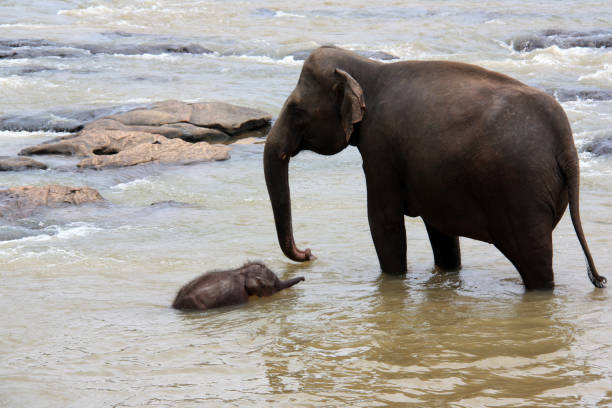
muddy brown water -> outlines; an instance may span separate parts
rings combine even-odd
[[[330,158],[304,152],[292,160],[290,170],[296,241],[301,248],[311,247],[318,260],[298,265],[284,258],[278,246],[261,166],[263,145],[233,147],[231,161],[183,166],[148,166],[102,171],[75,171],[73,158],[44,157],[51,170],[0,174],[0,187],[53,183],[94,186],[109,201],[104,205],[46,211],[15,222],[0,222],[0,407],[136,407],[251,406],[544,407],[612,407],[612,297],[610,289],[596,290],[589,282],[582,253],[567,213],[554,232],[556,289],[550,293],[525,293],[515,268],[492,246],[462,238],[463,269],[454,273],[437,272],[421,220],[406,218],[409,273],[401,278],[381,275],[369,232],[361,160],[354,147]],[[214,54],[91,54],[76,50],[74,57],[42,56],[0,60],[0,115],[146,103],[171,98],[194,101],[216,99],[267,110],[276,115],[298,78],[301,62],[285,55],[326,43],[393,54],[403,59],[448,59],[478,63],[564,97],[562,104],[570,119],[578,148],[610,134],[612,127],[611,75],[612,57],[610,49],[549,47],[526,52],[514,51],[510,40],[551,28],[590,31],[609,29],[612,11],[597,2],[541,2],[528,6],[512,0],[482,3],[469,1],[400,3],[394,2],[248,2],[66,0],[0,4],[0,37],[6,39],[44,39],[60,44],[86,43],[116,49],[133,44],[200,44]],[[252,300],[246,305],[198,313],[178,312],[169,307],[178,288],[205,270],[237,267],[248,260],[262,260],[284,279],[304,275],[307,280],[270,298]],[[586,236],[601,275],[612,277],[612,157],[581,153],[581,213]],[[20,132],[0,130],[0,155],[13,155],[25,146],[57,136],[44,131]],[[589,90],[605,97],[584,99]],[[30,50],[42,51],[31,41]]]

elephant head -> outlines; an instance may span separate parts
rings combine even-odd
[[[282,281],[268,268],[264,265],[259,263],[252,263],[247,265],[245,272],[245,288],[248,295],[255,295],[259,297],[270,296],[281,290],[288,288],[306,279],[299,277]]]
[[[326,54],[330,49],[337,53],[337,48],[323,47],[314,51],[305,62],[297,85],[286,101],[268,136],[264,152],[264,169],[267,186],[273,210],[279,244],[285,255],[295,261],[307,261],[315,258],[309,249],[302,251],[296,247],[293,236],[288,171],[289,159],[305,149],[326,155],[336,154],[345,148],[351,141],[354,131],[354,125],[362,120],[365,113],[365,102],[362,88],[355,78],[339,66],[351,66],[347,62],[326,58]]]

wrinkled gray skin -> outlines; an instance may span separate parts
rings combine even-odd
[[[246,264],[240,268],[232,270],[209,272],[193,280],[181,288],[171,307],[184,310],[193,309],[205,310],[218,307],[247,303],[249,296],[255,295],[259,297],[270,296],[282,290],[292,286],[305,279],[300,277],[282,281],[269,269],[262,263],[252,262]]]
[[[305,149],[326,155],[338,153],[350,144],[356,146],[361,154],[366,181],[369,224],[382,271],[391,274],[403,274],[407,271],[404,216],[421,217],[426,225],[436,265],[444,269],[458,269],[461,264],[459,235],[494,244],[517,268],[527,289],[550,289],[554,287],[552,263],[552,232],[569,204],[572,221],[588,262],[589,277],[595,286],[602,288],[607,280],[597,273],[582,230],[579,213],[579,162],[568,120],[560,105],[551,97],[507,76],[472,65],[445,61],[409,61],[386,64],[370,60],[336,47],[323,47],[314,51],[305,62],[297,86],[287,99],[268,137],[264,153],[264,169],[280,246],[286,256],[295,261],[314,260],[309,248],[303,251],[296,247],[293,236],[288,171],[289,159]]]

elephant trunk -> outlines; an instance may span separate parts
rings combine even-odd
[[[292,228],[291,204],[288,177],[288,167],[290,154],[284,150],[278,140],[276,125],[271,131],[265,146],[264,153],[264,170],[267,187],[273,211],[278,239],[281,248],[284,254],[289,258],[298,262],[302,262],[314,259],[309,248],[304,251],[299,250],[295,245]]]
[[[289,279],[285,281],[279,281],[277,289],[282,290],[290,287],[300,282],[305,280],[305,278],[303,277],[299,277],[295,278]]]

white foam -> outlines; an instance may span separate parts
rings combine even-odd
[[[150,180],[146,179],[137,179],[132,181],[124,183],[121,183],[111,187],[112,190],[118,190],[125,191],[129,189],[135,188],[139,188],[145,186],[152,186],[153,184]]]
[[[84,223],[72,223],[62,227],[54,227],[41,230],[41,234],[5,241],[1,243],[2,247],[8,244],[21,243],[34,243],[47,242],[61,240],[69,240],[75,238],[81,238],[102,230],[101,228],[95,227],[90,224]]]
[[[79,17],[88,16],[105,16],[113,13],[119,10],[109,8],[109,7],[102,5],[92,6],[86,8],[76,9],[63,9],[58,11],[57,14],[60,15],[75,16]]]
[[[62,240],[68,240],[70,239],[84,237],[96,232],[102,231],[102,229],[85,223],[75,223],[68,225],[68,229],[60,229],[58,233],[52,237]]]
[[[602,85],[602,81],[608,84],[612,84],[612,64],[604,64],[603,68],[593,73],[589,74],[581,75],[578,79],[578,81],[585,83],[593,84]]]
[[[303,15],[292,13],[285,12],[281,11],[276,11],[274,17],[288,17],[301,18],[305,18],[305,16]]]
[[[37,131],[33,132],[27,131],[18,131],[0,130],[0,139],[4,138],[11,139],[15,138],[19,139],[20,138],[37,137],[37,138],[42,136],[47,135],[55,137],[59,137],[71,134],[66,132],[59,132]]]
[[[234,58],[240,60],[252,61],[259,63],[272,65],[295,66],[301,66],[304,61],[299,60],[295,60],[293,56],[289,55],[281,59],[277,59],[266,56],[235,55],[237,56],[229,56],[223,58]]]
[[[148,53],[140,54],[128,55],[124,54],[116,53],[112,56],[124,59],[135,59],[148,60],[170,62],[175,62],[180,60],[180,58],[184,58],[185,56],[189,56],[194,54],[180,54],[180,56],[176,54],[163,53],[159,54],[146,54]]]
[[[0,87],[4,87],[9,88],[16,89],[25,87],[29,85],[29,81],[27,81],[23,78],[18,76],[13,76],[1,78],[0,79]]]
[[[21,89],[31,87],[35,87],[58,88],[60,85],[54,83],[42,78],[34,78],[30,77],[26,78],[14,75],[8,77],[0,78],[0,88],[13,89]]]

